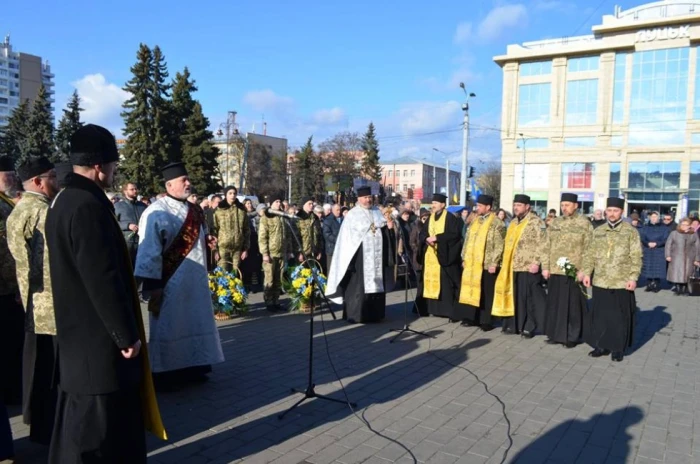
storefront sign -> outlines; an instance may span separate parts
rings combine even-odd
[[[668,40],[682,38],[690,38],[689,29],[689,24],[677,27],[670,27],[650,29],[638,31],[636,34],[636,42],[650,42],[660,40]]]

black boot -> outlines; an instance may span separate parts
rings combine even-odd
[[[613,352],[611,356],[612,361],[616,362],[620,362],[624,359],[624,355],[623,352]]]
[[[588,356],[595,358],[596,358],[610,354],[610,351],[605,349],[595,348],[593,351],[589,352]]]
[[[654,293],[658,293],[659,292],[661,288],[660,283],[660,279],[655,279],[654,282]]]
[[[654,281],[649,279],[646,285],[645,292],[652,292],[654,289]]]

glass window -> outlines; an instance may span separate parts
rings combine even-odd
[[[415,170],[411,170],[411,176],[415,176]]]
[[[403,184],[403,191],[407,191],[407,184]]]
[[[609,193],[609,197],[620,197],[620,163],[610,163],[610,174]]]
[[[387,173],[387,177],[393,176],[392,175],[393,170],[388,170]]]
[[[415,184],[410,184],[410,189],[413,189],[411,190],[415,189]]]
[[[631,189],[656,190],[678,189],[680,186],[680,161],[669,161],[667,162],[634,162],[628,164],[628,187]]]
[[[552,68],[552,61],[541,61],[537,62],[521,63],[520,66],[520,76],[525,77],[530,76],[547,75],[551,74]]]
[[[570,58],[567,62],[567,68],[568,72],[572,72],[593,71],[598,70],[599,66],[599,56],[591,56],[587,57]]]
[[[548,189],[549,179],[549,174],[550,164],[525,164],[525,175],[523,176],[522,163],[518,163],[514,165],[514,190],[518,193],[522,191],[523,178],[524,176],[525,188],[527,190],[535,190]]]
[[[587,189],[594,188],[595,166],[593,163],[563,163],[561,166],[561,187],[567,189]]]
[[[567,81],[566,106],[566,125],[595,124],[597,119],[597,109],[598,79],[587,79],[583,80]]]
[[[395,177],[400,177],[400,170],[397,169],[395,173]]]
[[[549,147],[549,138],[527,138],[526,136],[523,143],[523,138],[517,139],[517,148],[522,149],[524,144],[525,150],[536,149],[544,149]]]
[[[690,165],[689,188],[688,197],[688,209],[689,215],[694,213],[697,215],[700,210],[700,162],[691,162]]]
[[[691,136],[691,145],[700,145],[700,133],[692,133]]]
[[[519,85],[518,120],[518,126],[535,126],[548,125],[550,122],[550,101],[551,83],[542,83],[540,84]]]
[[[619,135],[613,135],[615,136],[611,136],[611,146],[618,147],[622,146],[623,144],[623,136]]]
[[[626,75],[626,67],[627,53],[617,53],[615,59],[614,79],[613,98],[613,123],[619,124],[623,123],[624,115],[624,104]]]
[[[564,138],[564,147],[569,148],[592,147],[596,145],[596,137],[592,136],[586,136],[584,137],[568,137]]]
[[[404,170],[403,172],[403,176],[406,177],[407,177],[408,170]]]
[[[662,145],[681,145],[685,143],[686,114],[688,85],[688,48],[677,48],[637,52],[633,53],[632,82],[629,121],[629,145],[657,146]]]

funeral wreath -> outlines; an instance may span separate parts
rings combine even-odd
[[[308,267],[302,263],[289,271],[289,276],[285,286],[287,292],[291,298],[290,309],[305,312],[309,311],[312,300],[319,301],[325,290],[327,282],[327,278],[321,271],[319,266],[313,262],[309,261]]]
[[[227,271],[218,266],[209,276],[209,286],[214,310],[215,318],[220,320],[229,318],[236,315],[246,314],[248,310],[247,301],[248,295],[241,279],[232,273]]]

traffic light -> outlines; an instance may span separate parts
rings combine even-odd
[[[473,178],[474,176],[474,167],[469,167],[468,176],[469,178]]]
[[[466,201],[469,202],[470,200],[471,193],[467,191],[466,194]]]

